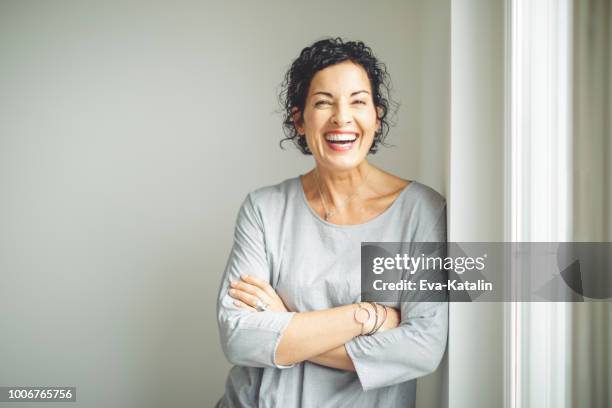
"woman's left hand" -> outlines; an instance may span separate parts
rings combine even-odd
[[[258,299],[268,305],[267,311],[284,312],[289,311],[282,300],[268,282],[249,275],[242,275],[240,280],[230,282],[230,288],[229,292],[230,296],[237,300],[233,301],[237,306],[251,310],[256,311],[255,306]]]

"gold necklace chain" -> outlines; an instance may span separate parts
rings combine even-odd
[[[344,199],[341,205],[335,205],[335,211],[331,210],[328,210],[323,192],[322,192],[320,180],[317,167],[315,167],[315,176],[317,184],[318,190],[321,200],[325,215],[325,221],[327,221],[336,214],[336,211],[342,210],[347,206],[349,202],[358,192],[362,185],[364,185],[370,173],[369,170],[361,183],[357,187],[354,192]]]

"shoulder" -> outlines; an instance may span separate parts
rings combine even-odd
[[[299,182],[299,177],[293,177],[285,180],[277,184],[260,187],[248,193],[247,199],[250,200],[255,207],[265,207],[283,202],[296,194],[296,187]]]
[[[443,196],[431,187],[415,180],[406,180],[394,174],[378,169],[378,183],[385,186],[383,194],[388,194],[389,196],[402,198],[403,204],[411,207],[416,205],[421,210],[425,210],[436,211],[445,206],[445,200]]]
[[[411,181],[404,192],[401,202],[401,212],[419,226],[420,232],[425,232],[432,225],[438,224],[446,219],[446,200],[442,195],[432,188],[417,181]]]
[[[442,195],[432,188],[417,181],[412,181],[406,188],[412,189],[412,194],[416,203],[424,210],[438,212],[446,207],[446,200]]]
[[[409,223],[412,227],[412,232],[411,236],[414,241],[440,241],[445,239],[446,235],[446,200],[442,195],[432,188],[416,181],[412,181],[408,187],[403,202],[403,213],[409,218]]]
[[[268,214],[278,214],[287,206],[294,202],[298,197],[300,187],[301,188],[299,176],[285,180],[277,184],[260,187],[248,193],[242,206],[248,210],[254,212],[260,218],[264,218]]]

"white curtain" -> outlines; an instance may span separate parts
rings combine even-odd
[[[612,170],[610,162],[612,155],[611,129],[612,113],[612,6],[610,0],[575,0],[573,7],[573,104],[574,200],[573,239],[577,241],[612,241]],[[572,407],[608,408],[612,406],[612,303],[608,302],[572,304],[571,334],[571,381]]]

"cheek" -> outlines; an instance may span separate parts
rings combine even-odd
[[[363,130],[369,132],[367,133],[372,133],[376,131],[379,126],[379,121],[376,116],[375,113],[369,112],[364,112],[364,114],[360,116],[360,120]]]
[[[310,112],[306,118],[311,129],[318,129],[325,125],[325,124],[329,119],[329,113],[324,110],[315,110]]]

